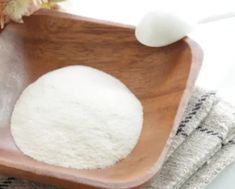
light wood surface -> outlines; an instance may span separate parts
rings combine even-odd
[[[0,174],[4,174],[24,178],[74,189],[91,188],[102,188],[115,189],[140,188],[156,174],[161,166],[170,142],[170,138],[175,134],[176,129],[198,73],[202,59],[202,53],[198,45],[189,39],[185,39],[172,45],[162,48],[152,48],[143,46],[136,41],[134,34],[134,28],[127,26],[88,19],[57,12],[41,11],[35,15],[25,19],[25,24],[9,24],[0,34],[0,161]],[[20,94],[26,86],[48,71],[74,64],[87,65],[104,71],[118,78],[128,86],[137,96],[141,101],[144,107],[144,128],[139,143],[131,154],[125,159],[113,166],[105,169],[93,170],[78,170],[56,167],[35,161],[23,155],[16,147],[10,133],[10,117],[16,101]]]

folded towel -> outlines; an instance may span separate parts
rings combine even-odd
[[[228,166],[232,163],[235,162],[235,137],[223,146],[221,150],[220,150],[208,161],[185,183],[182,187],[181,189],[203,189],[221,172]]]
[[[197,88],[194,92],[191,98],[184,114],[176,135],[173,139],[172,144],[169,150],[167,158],[162,168],[159,173],[145,189],[203,189],[226,167],[235,161],[235,108],[224,102],[215,95],[215,92],[210,92]],[[38,184],[30,181],[17,179],[10,177],[0,177],[0,189],[5,189],[9,188],[14,189],[56,189],[55,187]]]
[[[217,100],[215,93],[215,92],[211,91],[207,92],[200,88],[196,88],[193,93],[191,97],[187,107],[185,111],[177,132],[171,144],[168,154],[169,157],[176,149],[180,145],[184,142],[187,136],[188,136],[198,127],[208,114],[216,100]]]
[[[26,180],[17,179],[13,177],[0,177],[0,189],[60,189],[52,186],[49,186],[38,183],[36,183]]]
[[[198,112],[200,105],[194,104],[195,108],[190,111],[186,111],[185,117],[180,124],[178,131],[175,137],[169,152],[170,155],[159,173],[154,180],[146,189],[178,189],[184,187],[185,189],[188,187],[194,189],[191,185],[193,182],[196,186],[199,181],[197,171],[203,171],[206,176],[201,178],[201,187],[209,183],[214,178],[207,173],[211,166],[204,164],[208,161],[215,155],[214,159],[218,160],[216,152],[224,154],[224,149],[228,150],[232,152],[233,148],[222,148],[222,146],[230,141],[229,144],[231,147],[231,143],[230,139],[234,136],[235,128],[235,114],[234,116],[235,109],[228,104],[217,98],[213,98],[214,102],[209,104],[213,105],[208,115],[201,114]],[[220,170],[232,161],[232,157],[223,166],[219,166]],[[184,121],[188,118],[192,119],[192,115],[199,115],[194,117],[194,121]],[[195,99],[189,103],[195,103]],[[217,166],[217,174],[219,173],[219,169]],[[205,182],[202,178],[206,178]]]

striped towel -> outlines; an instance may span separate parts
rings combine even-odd
[[[234,137],[235,129],[235,108],[231,106],[216,96],[214,92],[206,92],[201,89],[196,89],[191,99],[180,124],[176,135],[173,140],[172,144],[168,153],[168,157],[159,173],[150,185],[145,188],[148,189],[203,189],[228,165],[235,161],[235,135]]]
[[[235,161],[235,108],[224,102],[216,96],[215,92],[207,91],[197,88],[194,92],[190,100],[178,129],[168,153],[167,159],[159,173],[145,189],[203,189],[226,167]],[[0,189],[58,189],[58,188],[15,178],[0,176]]]

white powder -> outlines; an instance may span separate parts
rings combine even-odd
[[[108,74],[86,66],[71,66],[48,73],[26,88],[16,104],[11,121],[11,130],[16,144],[23,153],[37,160],[54,165],[82,169],[103,168],[114,164],[128,155],[133,149],[137,143],[142,129],[143,121],[143,111],[142,106],[138,99],[130,92],[127,87],[118,80]]]

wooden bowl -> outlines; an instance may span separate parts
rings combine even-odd
[[[189,39],[185,39],[164,48],[150,48],[142,45],[136,41],[133,27],[88,19],[57,12],[41,11],[31,17],[26,18],[24,24],[9,24],[0,34],[0,161],[0,174],[18,177],[75,189],[90,188],[124,189],[129,188],[141,188],[157,173],[162,164],[172,137],[175,133],[188,98],[199,70],[202,59],[202,54],[199,46]],[[105,169],[89,170],[79,170],[57,167],[38,162],[22,154],[16,147],[10,133],[10,118],[15,102],[25,87],[43,74],[55,69],[74,64],[87,65],[104,71],[118,78],[128,86],[137,96],[141,101],[144,107],[144,128],[139,143],[131,154],[125,159],[113,166]]]

